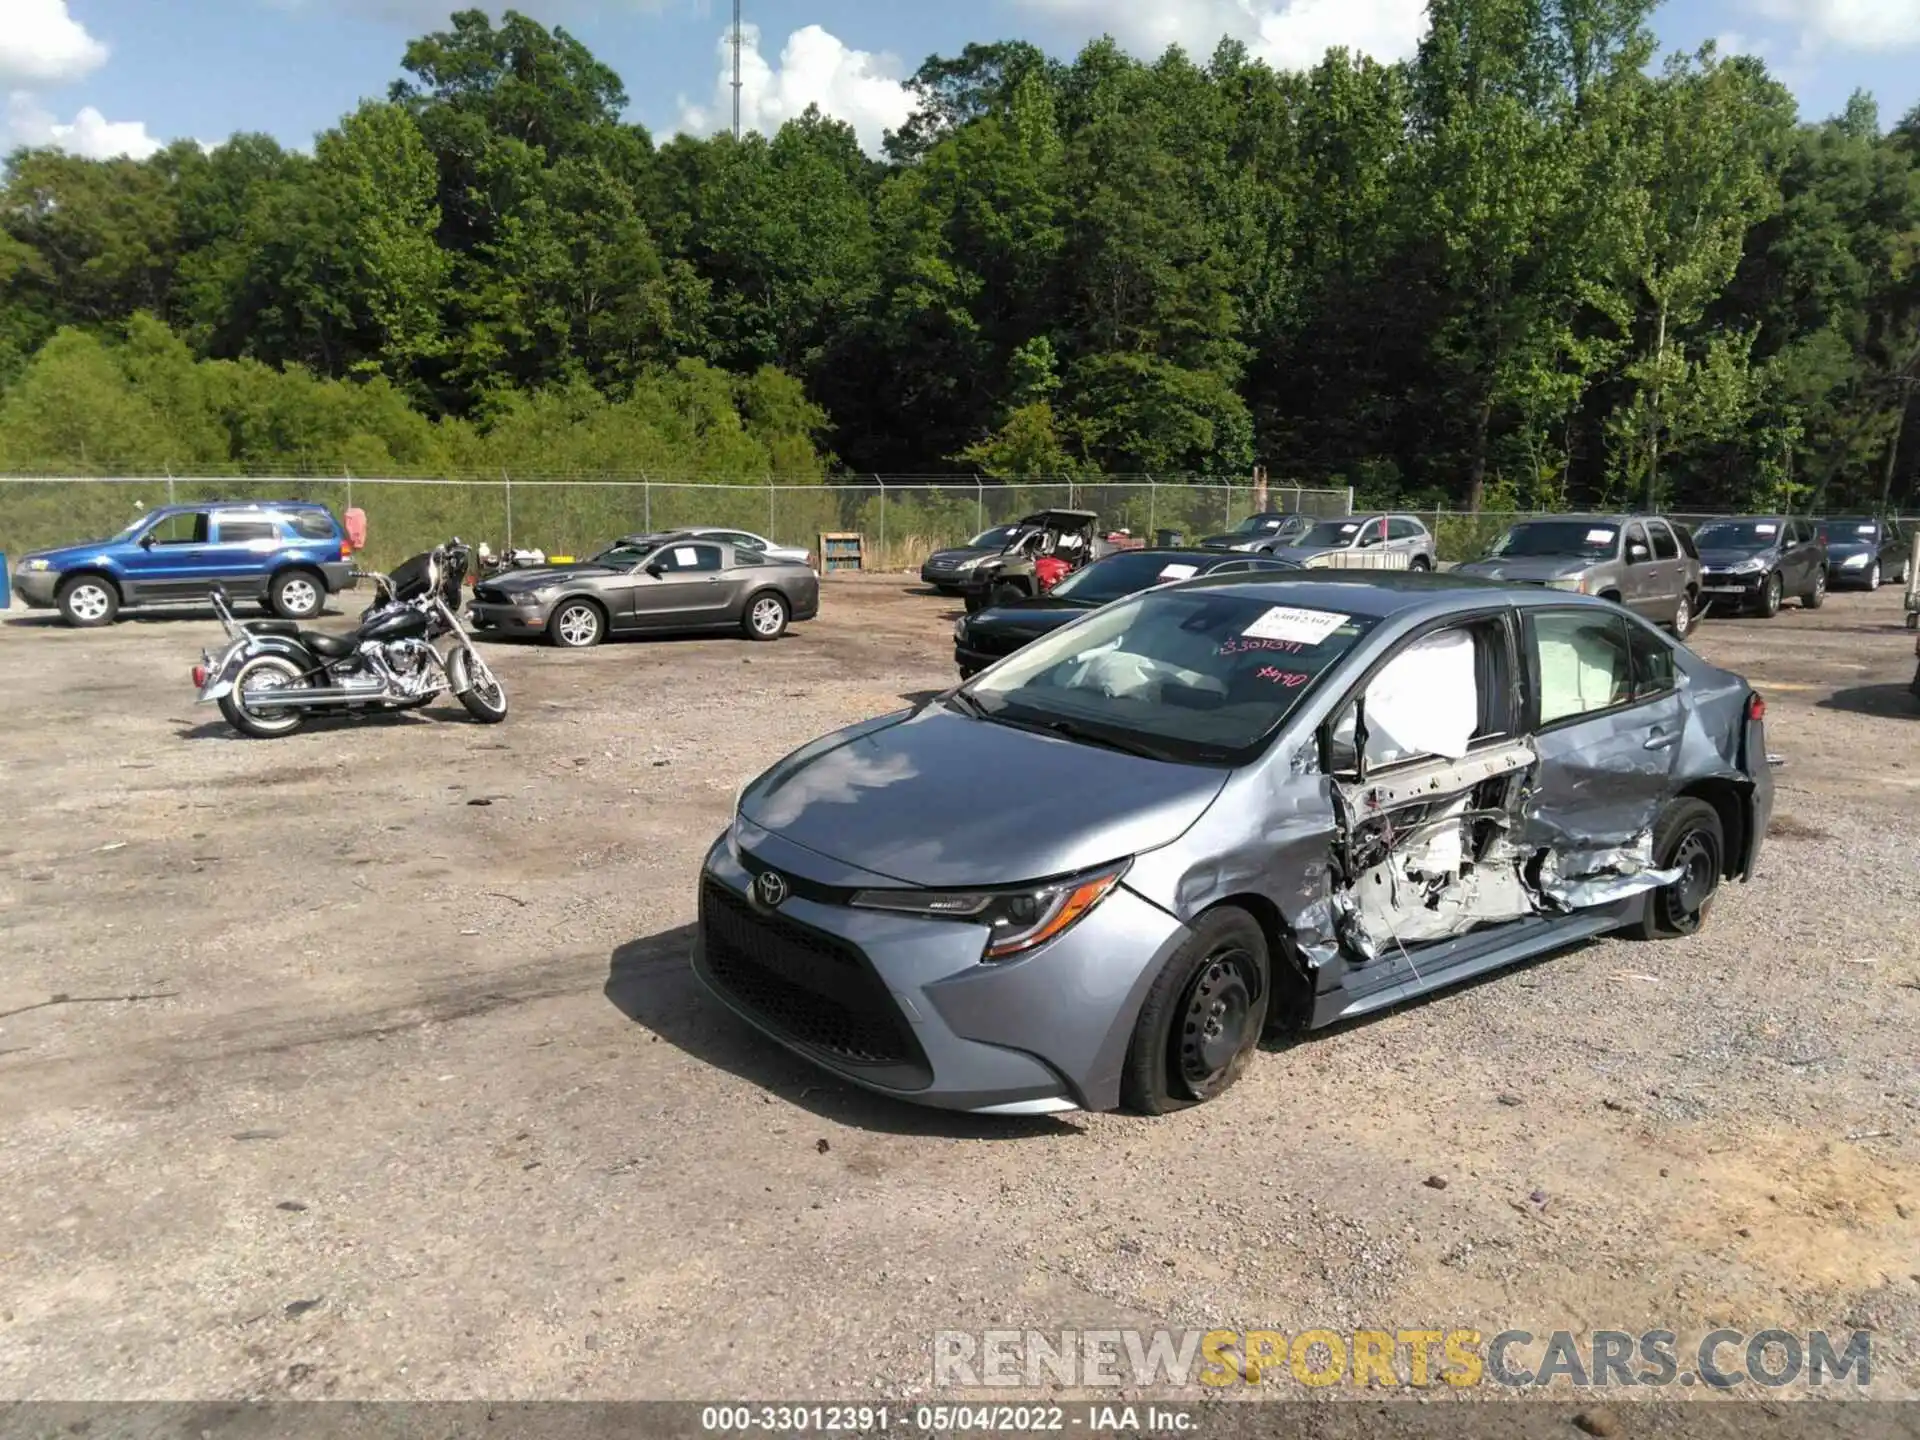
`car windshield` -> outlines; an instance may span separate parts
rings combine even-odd
[[[1022,532],[1023,527],[1016,525],[1007,525],[993,528],[982,532],[971,539],[964,548],[975,549],[1002,549]]]
[[[1503,558],[1563,557],[1573,556],[1595,559],[1609,557],[1616,552],[1619,527],[1611,523],[1581,520],[1529,522],[1514,526],[1493,546],[1490,555]]]
[[[1095,607],[1158,585],[1189,579],[1199,573],[1203,562],[1175,554],[1133,551],[1108,556],[1059,582],[1050,592],[1052,596],[1090,607]]]
[[[1184,763],[1237,763],[1272,735],[1323,675],[1376,623],[1373,619],[1318,609],[1283,606],[1233,590],[1202,588],[1147,591],[1029,646],[957,693],[961,702],[989,720],[1042,729]]]
[[[1714,521],[1703,525],[1694,532],[1695,545],[1702,548],[1751,553],[1773,548],[1779,542],[1782,522],[1769,520]]]
[[[113,536],[108,543],[115,543],[129,541],[153,520],[152,514],[142,514]]]
[[[1316,525],[1295,543],[1303,548],[1322,547],[1342,547],[1350,545],[1358,534],[1364,522],[1360,520],[1324,521]]]
[[[1822,521],[1819,528],[1823,537],[1830,543],[1856,542],[1875,539],[1878,534],[1878,525],[1870,520],[1852,519]]]
[[[618,569],[631,569],[639,565],[658,547],[650,545],[642,546],[622,541],[593,557],[592,564]]]
[[[1266,537],[1295,531],[1304,527],[1304,517],[1292,515],[1257,514],[1248,518],[1231,533],[1245,537]]]

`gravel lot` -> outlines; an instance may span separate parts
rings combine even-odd
[[[1697,648],[1759,683],[1785,771],[1761,875],[1725,896],[1707,933],[1671,946],[1607,942],[1266,1055],[1221,1103],[1161,1122],[1106,1115],[1018,1122],[944,1116],[867,1097],[787,1057],[700,996],[685,967],[697,864],[744,779],[809,737],[945,687],[954,603],[876,576],[828,585],[822,619],[772,647],[728,639],[616,644],[583,654],[494,646],[515,710],[505,727],[476,727],[452,704],[382,723],[314,725],[289,741],[241,742],[193,699],[187,669],[219,632],[208,618],[137,622],[73,633],[16,610],[0,630],[6,829],[0,844],[0,1396],[12,1398],[910,1397],[928,1392],[931,1332],[1001,1326],[1393,1327],[1874,1329],[1876,1394],[1920,1394],[1920,707],[1905,693],[1915,660],[1895,593],[1836,596],[1822,612],[1705,624]]]

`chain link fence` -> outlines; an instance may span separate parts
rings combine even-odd
[[[115,534],[150,509],[172,503],[293,499],[322,502],[338,513],[357,506],[368,514],[370,562],[387,566],[456,534],[473,543],[536,548],[554,555],[586,555],[623,534],[690,526],[729,526],[816,551],[823,533],[861,534],[868,569],[914,571],[930,553],[1045,508],[1078,509],[1097,514],[1103,533],[1122,530],[1151,543],[1167,532],[1189,543],[1231,530],[1259,507],[1259,493],[1245,478],[1169,481],[1130,477],[1036,483],[998,483],[966,477],[876,477],[826,484],[697,482],[683,479],[515,478],[494,479],[257,477],[192,477],[94,478],[0,477],[0,552],[8,555]],[[1432,529],[1441,561],[1455,563],[1481,556],[1522,513],[1408,509]],[[1297,487],[1274,482],[1267,486],[1265,508],[1331,518],[1353,514],[1352,489]],[[1693,526],[1710,516],[1682,513],[1673,517]]]
[[[470,542],[540,549],[551,555],[586,555],[624,534],[694,526],[734,527],[815,551],[823,533],[862,535],[868,569],[914,570],[933,550],[960,545],[982,531],[1044,509],[1079,509],[1097,513],[1103,531],[1125,530],[1147,541],[1168,530],[1189,541],[1230,530],[1255,509],[1256,488],[1243,480],[1164,483],[1148,479],[1007,484],[969,479],[933,482],[873,477],[857,484],[713,483],[645,479],[536,479],[328,478],[278,477],[0,478],[0,552],[11,554],[115,534],[147,511],[164,505],[222,501],[307,500],[326,504],[338,514],[356,506],[367,513],[369,560],[388,565],[456,534]],[[1268,507],[1330,517],[1350,514],[1352,491],[1273,485],[1267,486]]]

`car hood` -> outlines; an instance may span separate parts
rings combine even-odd
[[[937,702],[828,735],[788,757],[751,783],[741,796],[740,813],[751,824],[823,856],[911,885],[938,888],[1002,886],[1064,875],[1163,846],[1183,834],[1206,810],[1226,782],[1228,771],[1151,760],[964,716]]]
[[[1575,577],[1605,562],[1572,557],[1545,556],[1482,560],[1459,565],[1453,573],[1511,582],[1536,583]]]
[[[29,561],[45,561],[57,564],[91,559],[120,543],[109,539],[86,541],[71,545],[28,552],[18,557],[18,563],[22,565]]]
[[[1756,552],[1722,548],[1704,547],[1699,550],[1700,562],[1705,569],[1730,570],[1750,560],[1760,560],[1770,563],[1778,557],[1772,552],[1762,551]]]
[[[1002,553],[996,549],[965,547],[934,552],[926,562],[928,566],[936,568],[945,568],[971,560]]]
[[[1828,540],[1828,555],[1844,557],[1861,554],[1878,554],[1880,547],[1879,542],[1871,537],[1847,537],[1849,538]]]
[[[602,578],[626,573],[613,567],[586,562],[578,564],[507,570],[480,580],[479,584],[501,591],[518,591],[533,590],[568,581],[586,578]]]
[[[1205,537],[1198,542],[1201,548],[1220,549],[1233,549],[1239,545],[1259,542],[1267,537],[1232,534],[1222,534]]]
[[[969,617],[968,626],[970,632],[989,630],[999,634],[1028,633],[1035,635],[1050,632],[1090,612],[1095,606],[1076,604],[1070,600],[1041,596],[989,608]]]

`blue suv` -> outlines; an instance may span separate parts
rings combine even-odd
[[[69,626],[93,627],[111,624],[123,607],[203,602],[217,584],[233,596],[257,598],[283,619],[304,621],[321,614],[327,596],[354,586],[352,549],[336,517],[323,505],[302,502],[214,503],[165,507],[148,513],[111,539],[28,554],[14,568],[13,589],[30,608],[58,608]]]

